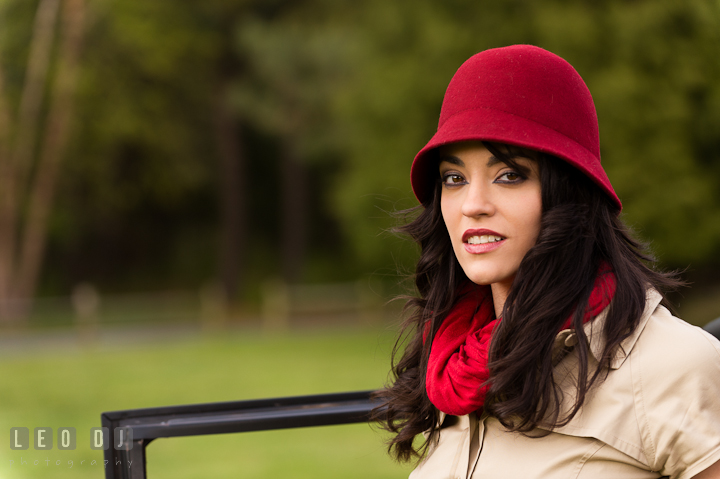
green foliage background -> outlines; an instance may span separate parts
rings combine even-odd
[[[79,281],[91,281],[108,291],[198,286],[217,274],[218,194],[219,174],[211,111],[220,83],[232,79],[227,102],[235,113],[248,154],[249,248],[246,289],[280,273],[280,228],[279,156],[282,142],[291,139],[311,177],[311,233],[302,281],[334,281],[369,274],[384,276],[412,267],[414,249],[384,233],[396,221],[387,213],[414,205],[407,174],[414,154],[433,134],[445,87],[460,63],[477,51],[515,43],[533,43],[561,55],[576,67],[593,92],[600,120],[603,163],[624,205],[624,216],[652,246],[665,265],[701,271],[717,270],[720,247],[720,4],[712,0],[582,0],[436,1],[218,0],[180,4],[171,0],[96,0],[89,3],[91,22],[87,34],[75,134],[52,219],[50,245],[40,292],[63,294]],[[12,97],[18,99],[34,1],[3,0],[0,4],[2,63]]]

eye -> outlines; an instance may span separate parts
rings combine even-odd
[[[456,186],[465,184],[465,179],[461,175],[451,172],[443,174],[442,179],[443,184],[450,187],[452,186]]]
[[[518,183],[524,180],[525,178],[523,175],[514,170],[510,170],[503,173],[494,181],[497,183],[502,183],[511,184]]]

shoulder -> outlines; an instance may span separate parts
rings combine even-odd
[[[593,437],[645,465],[649,469],[677,479],[690,478],[720,459],[720,343],[714,337],[674,316],[659,304],[662,297],[651,289],[638,328],[621,343],[603,380],[594,385],[577,415],[566,425],[556,430],[565,434],[584,437]],[[557,364],[557,383],[563,393],[562,414],[571,409],[579,354],[571,352]],[[605,347],[602,341],[603,322],[608,318],[606,312],[586,325],[592,354],[596,359]]]
[[[638,420],[644,448],[650,463],[665,474],[675,477],[689,477],[703,470],[720,458],[720,342],[708,333],[675,317],[664,307],[658,306],[643,327],[628,357],[629,361],[625,366],[630,368],[634,393],[635,410]]]
[[[674,316],[664,306],[658,306],[640,332],[629,356],[633,365],[633,372],[642,376],[635,378],[643,381],[643,388],[659,389],[664,392],[671,392],[666,389],[668,384],[683,385],[699,384],[710,380],[720,388],[720,342],[710,334]]]
[[[713,378],[720,387],[720,341],[705,331],[674,316],[664,307],[658,305],[650,316],[639,333],[630,356],[635,364],[635,368],[640,370],[645,378],[660,376],[666,380],[671,379],[681,381],[690,380],[695,377]]]

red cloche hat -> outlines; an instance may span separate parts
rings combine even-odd
[[[441,110],[437,132],[414,159],[411,171],[411,182],[414,194],[421,203],[429,200],[437,173],[432,151],[439,146],[460,141],[475,140],[498,142],[524,147],[553,155],[568,162],[593,180],[612,200],[619,210],[622,205],[601,165],[597,116],[591,94],[581,77],[571,65],[560,57],[539,47],[528,45],[515,45],[483,51],[473,56],[460,67],[452,79],[446,91]]]

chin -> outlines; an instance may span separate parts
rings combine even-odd
[[[469,267],[467,268],[463,267],[463,270],[470,281],[478,285],[490,285],[498,283],[502,283],[506,284],[511,283],[514,276],[513,271],[507,271],[495,268],[481,267],[477,267],[478,265],[474,265],[475,267]]]
[[[485,273],[476,273],[470,272],[470,275],[466,270],[466,275],[470,281],[478,285],[491,285],[495,283],[503,281],[504,278],[500,275],[493,275]]]

